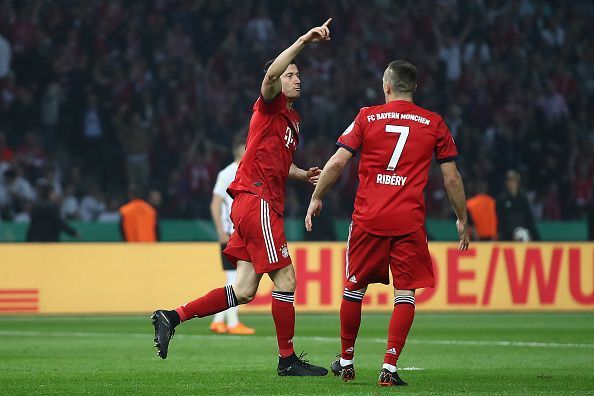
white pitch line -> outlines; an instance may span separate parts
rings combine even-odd
[[[578,343],[528,342],[530,341],[492,341],[470,340],[450,340],[428,339],[411,339],[406,342],[410,344],[444,345],[485,346],[516,347],[549,348],[594,349],[594,344]],[[29,331],[0,331],[0,336],[27,337],[84,337],[88,338],[97,337],[106,337],[151,338],[153,333],[115,333],[93,332],[51,332]],[[176,334],[175,338],[182,339],[189,339],[208,340],[217,339],[229,341],[235,340],[244,341],[248,339],[253,339],[276,340],[276,336],[255,336],[221,335],[196,335]],[[339,337],[300,336],[302,337],[294,337],[298,340],[339,343]],[[357,339],[375,343],[385,343],[387,340],[380,338],[360,337]]]

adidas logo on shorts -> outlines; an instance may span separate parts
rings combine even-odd
[[[357,283],[356,277],[354,275],[350,277],[349,280],[349,281],[353,283]]]

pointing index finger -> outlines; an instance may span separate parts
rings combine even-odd
[[[323,26],[327,27],[330,23],[332,20],[332,18],[330,18],[321,26]]]

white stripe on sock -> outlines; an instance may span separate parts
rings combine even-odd
[[[413,296],[396,296],[394,299],[394,304],[402,303],[406,303],[410,304],[415,305],[415,297]]]
[[[343,294],[343,296],[358,300],[361,300],[365,297],[361,295],[352,294],[345,291]]]
[[[272,297],[278,300],[293,303],[294,301],[294,295],[289,295],[281,294],[273,292],[272,295]]]
[[[225,286],[225,290],[227,301],[228,307],[231,307],[232,306],[230,297],[229,292],[229,287],[227,286]]]
[[[363,297],[365,293],[364,292],[354,291],[349,290],[345,288],[344,290],[345,294],[347,292],[355,295],[359,295]]]
[[[226,286],[225,289],[226,287],[228,302],[229,303],[228,305],[229,307],[233,307],[237,306],[237,304],[232,287],[233,286]]]

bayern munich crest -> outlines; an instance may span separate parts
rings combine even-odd
[[[283,244],[280,250],[283,257],[286,258],[289,256],[289,252],[288,249],[287,244]]]

